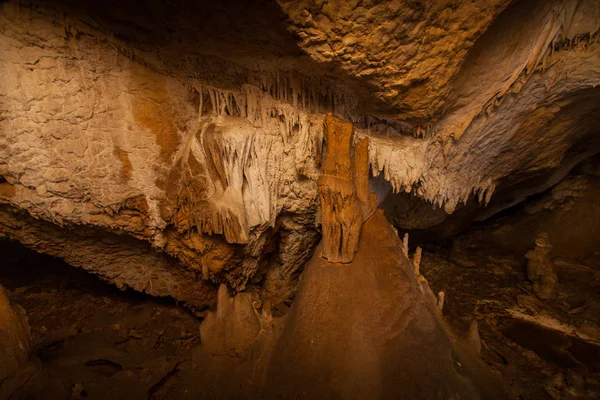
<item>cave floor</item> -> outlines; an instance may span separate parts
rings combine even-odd
[[[31,377],[12,398],[19,399],[119,399],[155,399],[168,398],[203,397],[193,389],[195,377],[202,373],[202,366],[194,365],[192,355],[200,342],[200,320],[169,299],[157,299],[131,291],[121,291],[78,269],[68,266],[59,260],[32,252],[13,243],[0,242],[1,253],[5,255],[0,273],[0,283],[5,286],[11,299],[26,310],[36,345]],[[477,320],[482,344],[482,359],[501,375],[508,390],[514,399],[594,399],[600,396],[600,346],[595,341],[600,313],[600,294],[594,285],[585,293],[575,280],[586,278],[572,273],[572,281],[563,280],[556,300],[544,303],[534,297],[524,275],[524,261],[516,257],[490,253],[490,249],[462,247],[424,252],[421,269],[435,293],[445,291],[444,316],[456,331],[466,333],[473,320]],[[586,270],[584,265],[563,259],[564,268]]]
[[[455,241],[451,248],[441,248],[434,251],[424,251],[420,269],[435,293],[444,292],[443,316],[458,333],[466,335],[473,321],[477,321],[482,346],[481,355],[484,361],[501,374],[507,389],[515,399],[600,399],[600,293],[597,280],[599,265],[586,265],[578,260],[555,259],[555,268],[559,277],[557,293],[551,300],[543,301],[536,297],[525,275],[526,263],[524,256],[500,251],[491,243],[482,243],[475,231]]]
[[[8,291],[10,299],[26,309],[35,344],[36,366],[32,366],[32,372],[41,367],[13,397],[19,399],[152,399],[165,398],[173,384],[181,385],[192,368],[190,351],[200,343],[199,325],[201,321],[170,299],[157,299],[131,291],[121,291],[85,272],[65,264],[60,260],[34,253],[13,243],[0,242],[0,246],[4,247],[0,253],[11,255],[3,259],[4,267],[0,269],[0,281]],[[191,398],[198,396],[190,393]]]

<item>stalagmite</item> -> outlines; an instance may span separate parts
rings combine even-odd
[[[437,302],[437,306],[440,312],[440,314],[443,310],[444,303],[445,299],[445,293],[444,291],[440,291],[439,293],[438,291]]]
[[[17,288],[9,274],[20,274],[21,258],[0,260],[0,283],[10,289],[11,300],[26,306],[33,334],[29,335],[23,314],[0,295],[0,399],[2,386],[30,354],[31,338],[41,339],[26,367],[40,357],[44,374],[15,398],[39,398],[61,385],[72,398],[391,398],[488,399],[488,390],[502,398],[539,398],[511,387],[510,397],[481,380],[468,378],[481,360],[478,350],[471,363],[456,355],[452,324],[464,329],[465,316],[475,314],[488,347],[480,356],[509,353],[499,370],[512,386],[523,362],[520,352],[506,348],[511,327],[505,312],[517,298],[523,313],[548,313],[579,324],[600,343],[600,330],[592,316],[599,314],[600,242],[594,228],[600,225],[600,139],[596,133],[600,118],[600,0],[313,1],[309,0],[124,1],[0,0],[0,251],[18,242],[30,250],[55,257],[124,291],[170,299],[200,317],[181,321],[142,296],[139,310],[80,286],[33,271],[34,284]],[[53,348],[40,348],[56,325],[72,318],[94,320],[77,325],[77,337]],[[587,363],[581,353],[591,353],[574,341],[558,350],[570,364]],[[90,378],[98,360],[121,371],[93,386]],[[579,200],[560,183],[580,175],[589,183]],[[522,259],[525,252],[531,285],[524,286]],[[554,247],[542,235],[531,251],[532,235],[547,231]],[[539,359],[531,371],[553,374]],[[205,354],[190,361],[188,355],[199,345]],[[134,385],[135,394],[107,391]],[[88,340],[103,339],[96,356]],[[46,373],[60,370],[67,382]],[[520,292],[531,290],[544,301]],[[539,198],[552,188],[553,198]]]
[[[422,249],[418,246],[416,249],[414,254],[412,260],[415,270],[415,274],[417,277],[421,276],[420,271],[420,265],[422,253]]]
[[[547,300],[553,297],[555,292],[558,281],[552,260],[550,258],[550,252],[552,247],[549,241],[547,233],[543,232],[536,236],[535,243],[535,248],[526,253],[526,257],[528,261],[527,266],[527,273],[528,277],[533,283],[533,291],[540,299]]]
[[[232,353],[243,354],[252,343],[260,332],[261,326],[260,316],[255,307],[256,300],[250,293],[242,293],[234,297],[230,297],[228,293],[225,285],[220,285],[218,292],[217,306],[215,313],[209,313],[201,326],[200,330],[203,342],[211,351],[219,353]]]

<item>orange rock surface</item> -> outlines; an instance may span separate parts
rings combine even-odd
[[[358,248],[361,227],[364,221],[372,214],[376,207],[375,196],[368,191],[368,141],[365,139],[358,143],[353,153],[354,129],[351,123],[345,122],[328,114],[324,122],[324,130],[327,144],[327,148],[320,176],[318,180],[318,188],[321,205],[321,215],[324,247],[323,256],[331,262],[348,263],[352,261],[354,254]]]

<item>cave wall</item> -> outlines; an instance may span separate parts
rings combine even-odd
[[[210,305],[218,283],[226,283],[235,292],[259,285],[279,298],[292,296],[299,271],[320,238],[317,182],[323,150],[323,118],[328,111],[355,124],[357,140],[369,138],[368,156],[371,173],[383,177],[394,191],[420,200],[417,226],[436,224],[458,209],[474,207],[468,218],[475,218],[492,199],[490,215],[554,185],[575,165],[600,150],[597,138],[600,66],[597,38],[600,7],[592,0],[549,1],[397,2],[362,4],[351,2],[266,2],[260,6],[247,1],[198,5],[182,0],[166,4],[150,1],[143,8],[111,2],[100,8],[91,2],[53,1],[3,2],[0,23],[0,232],[10,239],[25,241],[20,226],[26,226],[31,247],[66,259],[84,250],[63,239],[89,228],[111,238],[130,237],[169,271],[180,288],[189,285],[203,294],[193,306]],[[95,250],[73,263],[121,285],[150,290],[128,270],[126,253],[108,270],[93,264]],[[405,215],[414,214],[409,201],[391,204]],[[537,185],[523,184],[533,177],[559,172]],[[171,295],[191,304],[189,297],[165,288],[159,295]],[[56,239],[44,234],[49,224],[56,230]]]
[[[498,186],[515,184],[534,174],[567,165],[572,167],[582,160],[568,151],[583,142],[587,145],[576,153],[587,157],[599,151],[597,139],[597,111],[600,56],[597,37],[599,5],[593,1],[551,2],[542,1],[534,2],[518,1],[509,6],[476,42],[455,76],[448,99],[451,107],[428,128],[427,142],[417,158],[410,146],[405,152],[402,145],[382,143],[372,164],[376,171],[381,171],[396,191],[412,192],[450,213],[473,196],[486,205]],[[428,96],[437,97],[438,93],[430,92]],[[549,187],[535,189],[539,192]]]
[[[600,205],[597,201],[600,197],[600,177],[574,173],[546,192],[527,201],[507,216],[490,220],[493,224],[487,233],[480,239],[492,242],[498,246],[502,246],[504,251],[524,254],[533,246],[536,235],[541,232],[547,233],[552,247],[551,256],[579,260],[594,265],[600,261],[600,254],[598,250],[600,243],[600,239],[597,234],[597,228],[600,221]]]
[[[95,30],[79,31],[80,25],[67,26],[61,15],[51,8],[27,8],[15,2],[3,4],[2,19],[0,89],[2,104],[0,161],[1,201],[4,206],[3,233],[10,238],[23,241],[23,234],[12,228],[15,208],[26,212],[23,222],[36,231],[36,219],[50,222],[67,231],[45,245],[35,244],[36,250],[66,258],[82,249],[61,239],[80,226],[98,228],[112,234],[125,234],[147,243],[171,256],[189,271],[213,282],[228,282],[232,288],[243,289],[260,268],[265,271],[265,248],[279,226],[306,234],[305,245],[310,249],[319,237],[304,226],[314,226],[316,188],[315,179],[322,132],[322,119],[276,97],[309,103],[308,93],[284,92],[284,82],[278,86],[277,77],[265,73],[265,84],[280,94],[248,84],[234,90],[210,87],[202,80],[168,76],[115,47],[114,39]],[[276,264],[288,271],[298,267],[305,250],[284,243],[278,248],[291,253],[280,256]],[[150,291],[141,277],[124,279],[126,285]],[[116,283],[122,282],[117,269],[100,272]],[[73,264],[97,270],[93,258]],[[284,213],[296,226],[289,222],[277,220]],[[171,294],[183,300],[190,300],[176,291]],[[121,253],[122,264],[127,264],[128,255]],[[286,75],[287,83],[296,78]]]

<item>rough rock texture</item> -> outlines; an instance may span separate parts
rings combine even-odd
[[[128,236],[105,232],[99,229],[83,228],[64,230],[51,223],[37,220],[19,211],[8,209],[0,209],[0,218],[2,229],[0,237],[16,240],[35,251],[64,259],[70,265],[83,268],[122,289],[129,288],[160,297],[170,296],[183,303],[195,311],[200,312],[205,308],[214,306],[216,302],[216,287],[200,279],[195,272],[187,270],[180,262],[152,248],[146,243]]]
[[[364,225],[362,238],[354,260],[348,264],[330,263],[322,257],[323,243],[318,247],[303,273],[299,291],[288,315],[274,319],[263,305],[262,311],[247,293],[231,298],[222,291],[216,314],[212,312],[202,325],[203,344],[197,351],[195,363],[208,366],[198,384],[209,395],[233,398],[395,398],[402,397],[419,399],[442,398],[507,398],[497,379],[478,358],[476,346],[453,338],[440,317],[435,298],[424,278],[415,275],[413,265],[403,253],[401,241],[381,212],[376,212]],[[237,332],[228,339],[219,333],[228,329]]]
[[[351,262],[359,244],[361,227],[363,223],[374,211],[376,207],[376,200],[369,190],[368,177],[368,163],[367,159],[368,139],[363,139],[354,147],[354,127],[349,123],[339,120],[329,114],[325,119],[324,126],[326,144],[327,148],[318,182],[318,190],[321,203],[321,220],[323,235],[323,255],[328,261],[346,263]]]
[[[357,193],[357,198],[360,204],[361,212],[363,221],[365,221],[374,213],[377,208],[377,194],[371,191],[369,165],[368,160],[369,140],[367,138],[358,141],[355,146],[353,156],[354,166],[353,164],[355,179],[354,177]]]
[[[0,13],[0,202],[5,220],[0,230],[14,240],[25,240],[11,226],[25,224],[33,248],[80,261],[71,261],[116,283],[162,295],[167,294],[200,308],[214,304],[217,286],[224,283],[235,292],[258,286],[267,295],[284,301],[295,293],[298,274],[319,239],[317,179],[321,171],[324,115],[328,112],[355,124],[357,139],[368,138],[368,164],[371,174],[381,176],[396,193],[404,192],[445,210],[430,217],[431,224],[461,209],[473,219],[483,219],[561,181],[575,165],[600,151],[596,128],[600,119],[600,55],[598,37],[600,8],[596,0],[396,1],[367,3],[352,1],[205,2],[148,0],[141,4],[60,0],[27,2],[4,1]],[[97,253],[74,246],[33,245],[44,240],[37,222],[52,223],[62,239],[78,231],[97,230],[102,237],[133,237],[151,262],[169,284],[156,291],[130,270],[128,256],[118,257],[100,269],[91,263]],[[362,186],[368,173],[361,164]],[[490,206],[480,211],[476,202]],[[188,294],[201,293],[194,301]]]
[[[478,322],[482,343],[482,358],[502,374],[511,398],[595,399],[599,397],[600,324],[597,317],[600,313],[600,239],[597,228],[600,220],[599,179],[593,176],[593,162],[584,165],[552,189],[494,217],[484,223],[476,224],[453,240],[450,247],[425,247],[420,269],[434,290],[445,292],[444,318],[451,324],[465,331],[474,319]],[[543,300],[537,296],[547,287],[553,295]],[[546,239],[539,242],[539,232],[547,233]],[[553,246],[540,248],[539,244]]]
[[[124,43],[79,19],[67,20],[52,7],[36,7],[26,13],[19,3],[3,3],[0,70],[2,102],[0,122],[0,147],[1,203],[8,214],[19,208],[36,219],[48,221],[66,230],[55,235],[66,238],[71,230],[86,226],[148,242],[152,246],[176,259],[172,261],[149,248],[143,251],[150,259],[143,263],[151,274],[166,274],[157,285],[174,288],[191,287],[183,290],[155,290],[133,265],[140,265],[122,252],[107,264],[93,262],[96,253],[103,254],[102,246],[36,245],[36,249],[64,257],[70,252],[78,261],[70,261],[117,283],[193,303],[183,292],[214,293],[196,298],[196,306],[217,295],[215,283],[227,283],[236,290],[243,290],[253,278],[260,279],[265,270],[279,268],[281,275],[293,275],[318,239],[314,226],[317,166],[320,156],[322,116],[305,113],[297,102],[309,108],[320,102],[308,84],[290,74],[285,79],[295,91],[288,92],[278,76],[266,74],[236,88],[214,88],[201,79],[168,76],[121,50]],[[35,226],[28,230],[32,240],[23,240],[24,232],[12,229],[10,225],[37,223],[23,214],[14,215],[22,220],[2,223],[2,231],[12,239],[30,242],[44,242]],[[281,225],[303,234],[304,247],[300,249],[279,239],[290,234],[278,232]],[[269,268],[270,254],[279,248],[282,252]],[[180,264],[185,268],[167,272],[167,265]],[[285,277],[292,285],[295,277]],[[78,254],[84,248],[96,249]]]
[[[24,367],[28,362],[33,345],[30,331],[25,312],[22,308],[17,305],[12,305],[8,298],[4,288],[0,284],[0,396],[5,399],[11,394],[14,389],[12,382],[20,369]]]
[[[450,212],[471,196],[477,196],[481,202],[488,203],[497,186],[513,185],[534,174],[563,167],[569,169],[576,163],[599,150],[594,133],[598,118],[597,108],[600,64],[597,36],[599,28],[600,7],[595,0],[549,1],[482,1],[470,2],[406,1],[365,4],[358,2],[281,2],[294,23],[293,28],[301,40],[300,44],[315,60],[338,62],[347,73],[360,77],[374,88],[375,96],[389,106],[388,112],[380,110],[374,114],[397,119],[386,130],[393,133],[388,140],[374,141],[371,152],[371,164],[375,173],[382,172],[396,191],[412,192]],[[416,140],[396,136],[403,133],[426,139]],[[529,193],[543,191],[546,187],[529,189]],[[369,118],[365,123],[369,129],[372,122]],[[585,150],[577,147],[582,143],[586,143]]]
[[[200,329],[201,337],[206,344],[207,350],[213,354],[228,355],[235,357],[245,354],[252,345],[261,330],[260,318],[257,310],[260,304],[257,298],[248,293],[241,293],[231,298],[225,285],[220,285],[216,311],[209,313],[203,322]]]
[[[444,98],[451,88],[451,79],[470,49],[478,38],[510,1],[506,0],[481,0],[465,2],[437,1],[413,1],[407,0],[384,2],[338,1],[302,1],[280,0],[283,9],[294,23],[292,27],[300,39],[299,45],[312,57],[321,62],[339,62],[343,70],[350,75],[359,77],[373,88],[375,97],[385,104],[388,115],[408,119],[420,119],[423,123],[439,113],[444,103]]]

